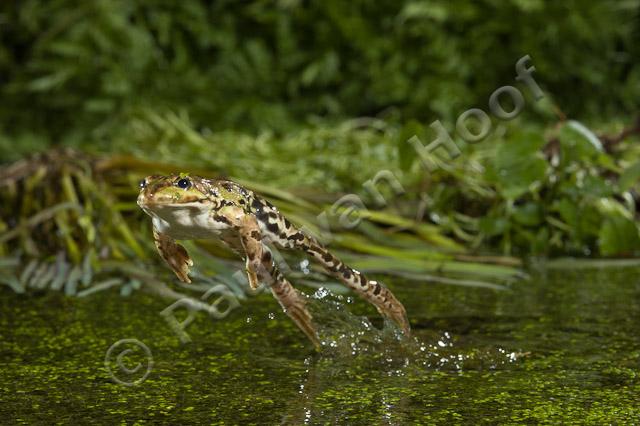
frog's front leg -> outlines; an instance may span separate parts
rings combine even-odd
[[[259,282],[257,273],[252,265],[252,260],[247,256],[246,262],[245,266],[247,274],[249,284],[252,290],[257,290],[259,286]]]
[[[247,216],[240,227],[240,237],[247,259],[247,269],[251,283],[251,274],[257,275],[262,281],[269,284],[272,293],[287,314],[313,343],[316,349],[320,350],[320,342],[313,324],[311,315],[308,311],[303,297],[282,274],[277,267],[270,251],[262,242],[261,232],[256,219],[252,216]]]
[[[188,276],[189,268],[193,266],[193,262],[189,256],[185,248],[167,235],[158,231],[154,226],[153,231],[153,235],[156,247],[161,256],[171,268],[182,282],[191,283],[191,281]]]

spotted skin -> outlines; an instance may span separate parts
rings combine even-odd
[[[375,306],[382,315],[392,320],[408,335],[410,330],[405,309],[392,293],[379,282],[367,279],[365,275],[345,264],[317,241],[295,226],[279,212],[276,207],[253,192],[233,182],[226,180],[212,180],[199,177],[182,175],[148,176],[141,184],[138,204],[153,220],[155,242],[160,254],[182,282],[189,282],[188,272],[192,262],[186,250],[174,240],[218,238],[245,259],[245,266],[251,288],[257,288],[260,282],[268,284],[273,294],[288,315],[307,336],[318,349],[320,344],[311,316],[306,308],[304,298],[279,271],[268,246],[291,250],[302,250],[319,262],[328,273]]]
[[[153,233],[155,244],[158,251],[161,256],[174,271],[180,280],[186,283],[192,283],[188,276],[189,268],[193,266],[193,262],[189,256],[185,248],[166,235],[159,232],[154,228]]]

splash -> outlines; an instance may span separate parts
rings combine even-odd
[[[337,362],[352,362],[355,356],[362,361],[367,361],[379,367],[383,365],[399,373],[404,367],[413,366],[434,370],[453,371],[497,369],[514,363],[527,354],[495,346],[475,346],[449,331],[417,329],[413,330],[411,337],[406,337],[393,322],[384,319],[383,328],[377,328],[367,317],[355,315],[347,305],[353,304],[353,299],[347,296],[337,295],[325,288],[320,288],[309,298],[308,305],[316,323],[323,350],[320,356],[324,358],[330,358]]]

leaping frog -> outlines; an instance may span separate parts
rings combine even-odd
[[[346,265],[315,239],[295,226],[279,212],[275,206],[253,192],[230,180],[215,180],[181,174],[165,176],[150,176],[141,181],[137,203],[152,219],[154,240],[159,253],[181,281],[190,283],[189,268],[194,265],[186,249],[175,240],[219,239],[245,259],[245,266],[250,286],[256,289],[261,282],[267,284],[285,312],[306,335],[316,348],[320,349],[320,341],[304,298],[278,269],[269,247],[303,251],[318,261],[329,274],[374,305],[381,314],[395,322],[407,336],[411,332],[404,305],[381,283],[366,278],[364,274]]]

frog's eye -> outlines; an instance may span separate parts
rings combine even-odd
[[[146,188],[147,184],[146,179],[142,179],[139,183],[140,190],[141,189],[142,189]]]
[[[183,178],[181,179],[180,179],[176,182],[176,186],[177,186],[182,189],[188,189],[191,187],[191,183],[189,179]]]

